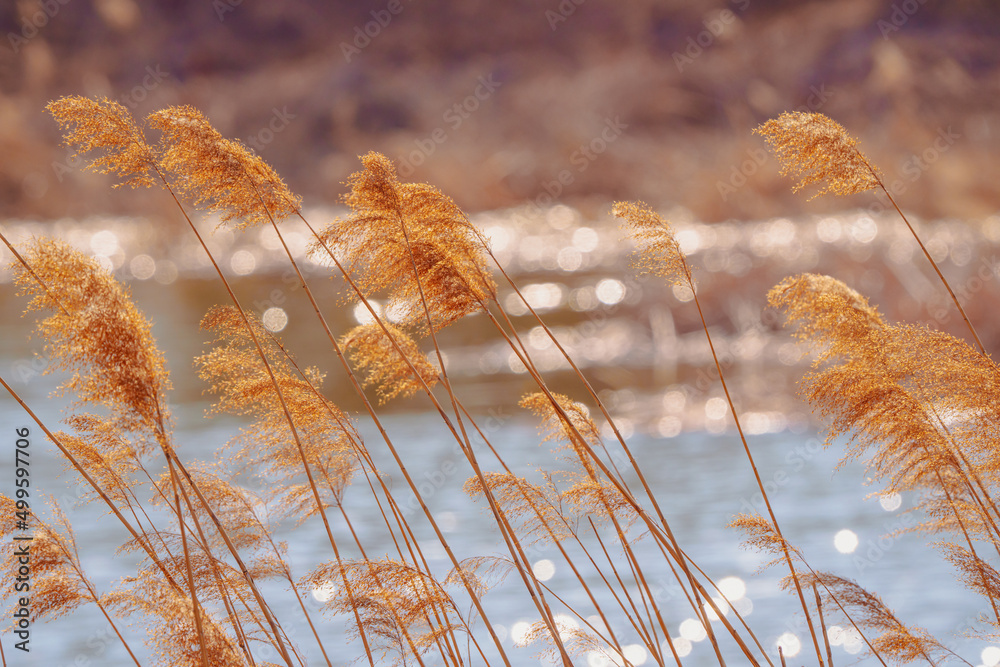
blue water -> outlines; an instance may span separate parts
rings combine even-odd
[[[975,663],[984,644],[953,636],[967,619],[985,611],[983,603],[961,587],[923,535],[913,534],[886,539],[885,534],[910,522],[905,513],[913,499],[904,496],[898,510],[886,512],[864,484],[864,471],[853,464],[833,475],[839,452],[820,448],[812,432],[787,432],[752,437],[752,446],[785,534],[801,549],[815,569],[834,571],[878,592],[904,621],[926,627]],[[630,441],[679,540],[692,558],[716,579],[739,576],[754,607],[746,619],[768,649],[787,631],[808,642],[793,596],[778,590],[779,566],[755,575],[763,557],[740,547],[738,535],[725,524],[755,499],[756,490],[737,436],[688,433],[665,440],[637,434]],[[406,414],[387,417],[390,434],[404,452],[413,476],[433,486],[440,470],[458,471],[427,497],[458,557],[500,553],[499,540],[486,514],[459,490],[469,470],[454,453],[454,444],[436,415]],[[81,507],[68,504],[75,492],[55,453],[16,405],[4,400],[0,420],[0,438],[13,448],[13,428],[26,424],[33,429],[31,481],[36,507],[43,493],[59,497],[75,528],[84,566],[94,582],[105,592],[135,565],[130,557],[115,557],[114,548],[124,540],[124,531],[95,504]],[[85,608],[66,618],[32,627],[29,655],[13,649],[10,634],[3,639],[8,665],[66,666],[132,664],[95,609]],[[529,472],[535,464],[550,465],[553,459],[539,442],[534,423],[510,409],[491,437],[513,469]],[[178,406],[176,439],[182,456],[191,459],[207,456],[238,429],[235,420],[203,421],[204,403]],[[515,576],[485,597],[487,608],[508,646],[515,623],[536,618]],[[314,520],[280,535],[290,545],[289,561],[297,576],[332,556],[321,526]],[[294,601],[280,586],[264,585],[264,592],[312,665],[321,663]],[[371,556],[387,553],[391,546],[380,535],[377,517],[359,485],[345,501]],[[336,665],[346,665],[359,656],[359,643],[345,644],[343,617],[321,617],[321,628]],[[550,559],[556,567],[548,586],[585,610],[588,603],[554,550],[535,550],[532,559]],[[652,551],[653,543],[647,538],[636,543],[653,579],[669,597],[669,573]],[[685,665],[716,665],[707,641],[695,642]],[[845,528],[855,532],[860,544],[853,553],[839,553],[834,546],[834,535]],[[673,634],[691,611],[668,601],[662,611]],[[446,573],[449,565],[428,531],[421,536],[435,567]],[[50,427],[60,418],[56,400],[32,401]],[[378,461],[388,461],[374,430],[361,422],[361,430]],[[534,648],[514,649],[515,665],[538,664]],[[860,657],[835,646],[835,664],[855,664]],[[130,630],[130,642],[147,660],[140,627]],[[342,521],[333,519],[334,532],[344,536],[345,555],[353,555]],[[395,489],[403,486],[398,474],[386,465]],[[814,664],[804,643],[799,662]],[[10,465],[4,464],[5,486],[12,487]],[[725,641],[732,665],[743,663]],[[605,664],[583,656],[577,665]],[[615,631],[628,638],[624,622]],[[321,605],[310,597],[313,611]]]
[[[885,509],[860,464],[834,471],[842,452],[821,448],[792,389],[804,368],[794,345],[763,316],[764,294],[781,278],[802,271],[829,272],[864,290],[893,319],[920,319],[934,302],[932,282],[912,265],[913,243],[900,235],[897,222],[849,217],[687,227],[685,237],[727,371],[751,429],[750,443],[784,533],[815,569],[832,571],[877,592],[904,622],[924,627],[975,665],[987,644],[962,637],[972,620],[989,606],[963,588],[924,534],[886,535],[920,520],[908,495]],[[815,664],[795,598],[779,589],[781,567],[755,572],[767,558],[740,547],[740,536],[726,526],[736,513],[756,506],[757,490],[738,437],[710,414],[720,399],[703,334],[689,303],[666,285],[629,279],[619,232],[610,221],[586,221],[558,206],[538,219],[498,214],[481,218],[504,264],[517,270],[518,279],[604,394],[637,455],[681,546],[714,579],[744,582],[746,595],[736,608],[752,609],[746,619],[774,660],[779,636],[802,647],[789,665]],[[53,230],[25,225],[16,238],[45,233],[61,234],[102,256],[130,286],[140,307],[149,312],[172,373],[176,447],[185,461],[208,460],[244,425],[233,419],[204,420],[205,397],[189,361],[206,348],[197,322],[209,307],[227,300],[218,283],[197,279],[205,270],[197,251],[177,241],[156,257],[156,277],[139,276],[152,251],[135,221],[95,221],[88,226],[71,220]],[[450,369],[510,466],[521,475],[558,468],[558,459],[539,443],[535,422],[512,404],[529,387],[483,317],[472,317],[443,334]],[[458,556],[501,555],[501,542],[486,511],[466,498],[460,486],[471,473],[439,419],[415,399],[387,413],[384,421]],[[77,506],[78,491],[55,454],[17,405],[4,394],[0,406],[0,493],[12,494],[14,429],[27,424],[33,431],[31,476],[34,507],[42,507],[42,494],[55,495],[73,523],[85,570],[103,593],[134,572],[135,558],[114,553],[127,535],[98,505]],[[30,654],[16,651],[9,633],[1,639],[7,664],[51,667],[132,664],[96,609],[85,607],[70,616],[32,627]],[[322,334],[312,327],[312,311],[296,287],[271,270],[246,276],[236,289],[256,312],[275,304],[287,311],[289,325],[282,335],[293,351],[330,374],[326,392],[349,412],[359,409]],[[31,354],[40,344],[28,340],[29,325],[18,319],[21,304],[7,284],[0,303],[1,371],[51,428],[58,428],[66,400],[48,397],[54,384]],[[948,272],[979,291],[982,262],[1000,243],[1000,220],[993,218],[979,230],[959,223],[928,223]],[[537,617],[515,576],[484,598],[488,613],[509,648],[521,624]],[[685,604],[673,602],[670,572],[646,536],[635,543],[673,637],[692,614]],[[318,520],[280,531],[290,548],[288,559],[297,578],[333,556]],[[376,510],[358,482],[344,500],[371,557],[391,552]],[[293,598],[278,585],[263,584],[265,595],[311,665],[322,664]],[[262,269],[275,264],[275,246],[264,233],[237,238],[227,232],[211,237],[225,266],[248,252]],[[551,561],[555,569],[547,584],[587,616],[589,603],[554,549],[535,549],[531,562]],[[568,372],[528,317],[514,318],[542,368],[568,393]],[[346,642],[347,618],[316,615],[336,665],[348,665],[361,656],[359,642]],[[313,282],[336,333],[356,324],[349,309],[341,309],[324,271]],[[363,419],[357,423],[373,456],[398,490],[405,486],[374,428]],[[436,574],[443,575],[450,565],[426,526],[416,527]],[[835,665],[869,664],[853,641],[833,647]],[[707,641],[693,641],[685,666],[717,665]],[[153,661],[143,645],[144,627],[128,628],[128,640],[146,664]],[[356,555],[342,521],[333,514],[332,525],[347,558]],[[515,666],[538,664],[536,648],[511,649]],[[845,530],[856,536],[857,548],[842,554],[833,540]],[[612,616],[613,628],[626,644],[636,642],[625,622]],[[728,641],[722,641],[731,665],[745,664]],[[583,655],[576,664],[601,667],[597,657]],[[654,665],[652,658],[630,657],[634,665]],[[500,301],[510,308],[518,304],[502,292]],[[310,608],[318,613],[322,605],[310,595]]]

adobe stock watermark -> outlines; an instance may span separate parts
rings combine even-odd
[[[460,471],[465,469],[463,464],[467,459],[462,447],[457,442],[451,449],[447,458],[434,470],[425,471],[419,475],[415,475],[413,480],[419,494],[411,496],[401,508],[402,515],[408,518],[421,509],[421,501],[425,503],[432,498],[454,478]],[[486,448],[485,437],[499,431],[512,416],[502,405],[488,410],[484,420],[480,417],[481,422],[479,429],[483,435],[475,438],[471,444],[472,451],[482,450]]]
[[[354,57],[361,54],[389,25],[395,17],[402,13],[404,8],[402,0],[389,0],[384,9],[370,11],[371,20],[354,27],[352,42],[341,41],[339,45],[346,62],[350,63]]]
[[[126,94],[119,97],[118,101],[131,109],[135,109],[138,104],[142,102],[148,97],[149,93],[156,89],[165,79],[171,76],[169,72],[161,70],[161,66],[158,64],[155,66],[145,66],[146,76]]]
[[[216,13],[217,17],[220,22],[224,22],[228,13],[235,11],[236,7],[242,4],[243,0],[213,0],[212,6]]]
[[[790,482],[795,474],[801,471],[824,447],[823,442],[817,438],[811,438],[803,444],[797,445],[785,454],[783,465],[772,473],[769,478],[762,478],[762,483],[765,491],[770,497]],[[766,512],[766,504],[762,493],[758,490],[749,497],[742,498],[739,511],[751,515]]]
[[[585,1],[586,0],[561,0],[555,10],[546,10],[545,17],[552,31],[556,30],[560,24],[568,20]]]
[[[424,164],[436,151],[439,146],[447,141],[451,132],[457,131],[470,116],[480,109],[483,103],[491,97],[502,84],[492,73],[477,78],[477,84],[472,92],[460,101],[455,103],[443,113],[442,118],[445,126],[438,126],[426,136],[413,141],[415,148],[404,157],[398,160],[398,169],[401,176],[407,177],[413,174],[416,168]]]
[[[1000,277],[1000,259],[994,254],[988,259],[982,256],[973,275],[969,276],[957,287],[953,286],[953,291],[960,302],[968,303],[980,291],[989,283]],[[950,299],[940,302],[930,314],[932,321],[937,325],[947,324],[958,313]]]
[[[732,166],[727,181],[720,180],[716,181],[716,187],[723,202],[727,202],[730,196],[735,193],[747,183],[749,178],[756,174],[759,169],[770,159],[770,154],[762,148],[753,148],[746,151],[747,159],[738,164]],[[805,103],[793,110],[804,112],[815,112],[822,108],[834,94],[824,83],[817,86],[811,86]]]
[[[570,163],[575,169],[563,169],[557,173],[555,179],[541,183],[544,192],[538,194],[528,205],[526,210],[521,211],[517,214],[524,218],[540,215],[544,209],[554,204],[567,187],[572,186],[579,174],[586,172],[590,165],[608,150],[611,145],[618,140],[628,127],[626,123],[622,122],[618,114],[613,118],[605,117],[603,128],[593,139],[577,147],[570,156]]]
[[[695,35],[689,36],[683,52],[677,51],[672,52],[672,58],[679,72],[683,73],[684,68],[692,64],[724,34],[730,25],[734,24],[737,17],[733,10],[723,9],[713,16],[702,21],[703,29]],[[750,6],[750,0],[730,0],[731,4],[735,5],[737,11],[742,12]]]
[[[859,545],[855,550],[852,561],[859,574],[866,569],[875,565],[896,545],[899,532],[907,531],[917,526],[917,517],[911,513],[906,513],[884,524],[884,534],[876,540],[871,538],[863,545]],[[865,548],[863,553],[859,550]]]
[[[28,16],[22,18],[20,33],[8,32],[7,36],[10,47],[15,55],[19,53],[29,41],[39,34],[40,30],[48,24],[70,0],[43,0],[39,4],[39,9]]]
[[[283,106],[280,110],[276,107],[272,108],[272,114],[265,127],[263,127],[257,132],[247,138],[247,144],[259,152],[273,141],[276,135],[281,133],[297,116],[291,113],[287,110],[287,106]]]
[[[876,24],[883,38],[887,41],[892,34],[899,31],[919,10],[928,0],[904,0],[901,2],[892,4],[890,14],[888,19],[880,18]]]

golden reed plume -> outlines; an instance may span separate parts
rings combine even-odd
[[[492,257],[484,236],[450,198],[428,184],[402,183],[386,156],[368,152],[347,184],[349,214],[316,234],[301,213],[301,202],[271,167],[241,143],[224,138],[200,111],[183,105],[156,111],[139,124],[119,103],[68,96],[47,107],[90,169],[115,176],[119,185],[164,187],[201,240],[183,197],[237,232],[268,223],[277,233],[301,222],[313,236],[312,257],[343,272],[354,300],[369,309],[373,321],[335,336],[323,311],[335,305],[314,297],[291,251],[287,256],[345,374],[303,364],[241,302],[205,243],[233,305],[210,309],[203,321],[211,346],[194,364],[216,399],[211,411],[245,420],[244,428],[213,461],[183,461],[172,445],[166,364],[152,337],[153,326],[110,273],[65,243],[42,239],[15,253],[14,278],[36,314],[52,368],[70,374],[60,389],[74,398],[68,433],[54,433],[5,385],[57,445],[85,486],[84,501],[101,499],[129,533],[119,550],[139,557],[135,569],[104,594],[86,578],[71,525],[57,509],[53,521],[34,523],[37,617],[54,617],[83,607],[100,610],[136,663],[121,623],[145,625],[155,665],[269,666],[268,656],[287,667],[312,662],[289,624],[304,618],[327,666],[343,663],[341,650],[323,648],[329,629],[313,622],[306,599],[328,593],[322,609],[354,639],[367,665],[518,665],[522,650],[502,641],[480,598],[512,579],[536,613],[519,637],[565,667],[590,662],[637,665],[629,645],[638,643],[655,664],[683,664],[713,655],[719,664],[732,664],[731,648],[742,664],[773,665],[779,660],[735,608],[721,611],[711,575],[697,565],[674,534],[642,467],[582,371],[565,355],[600,414],[553,390],[518,330],[525,325],[505,312],[485,260]],[[889,323],[863,296],[831,277],[805,274],[784,280],[769,296],[816,351],[816,364],[801,386],[807,399],[829,422],[829,440],[847,439],[847,458],[868,455],[872,476],[894,491],[912,491],[927,519],[914,529],[961,537],[937,544],[966,586],[990,601],[995,619],[983,619],[984,635],[1000,626],[1000,576],[989,554],[1000,549],[1000,513],[993,499],[1000,477],[998,451],[1000,378],[990,357],[959,340],[926,327]],[[833,663],[823,613],[840,615],[863,636],[876,660],[938,662],[952,654],[922,628],[904,625],[881,599],[843,577],[815,571],[778,525],[717,356],[716,369],[768,514],[737,516],[732,525],[789,570],[783,585],[797,592],[820,666]],[[475,313],[495,327],[534,384],[520,404],[541,420],[543,437],[555,446],[567,469],[514,470],[491,432],[459,398],[466,388],[451,380],[437,332]],[[488,506],[502,553],[460,553],[438,521],[438,475],[416,480],[407,468],[416,448],[398,448],[368,396],[370,386],[381,400],[424,394],[473,472],[464,490]],[[820,192],[847,195],[882,187],[879,172],[840,125],[819,114],[789,113],[758,127],[800,189],[817,184]],[[618,202],[613,209],[636,243],[635,267],[691,289],[713,356],[715,350],[690,267],[669,223],[644,203]],[[373,458],[355,420],[322,395],[326,374],[356,390],[391,457]],[[303,576],[278,532],[307,520],[322,522],[328,542]],[[671,625],[691,615],[709,638],[690,659]],[[0,495],[0,534],[16,530],[17,502]],[[562,568],[552,580],[537,575],[535,548]],[[447,574],[424,549],[432,533],[452,566]],[[440,470],[441,486],[462,478],[459,464],[448,459]],[[678,591],[665,598],[654,579],[671,575]],[[432,364],[416,342],[428,334],[438,361]],[[292,603],[292,618],[270,606],[271,595]],[[601,437],[612,432],[623,448],[613,455]],[[630,482],[645,490],[650,509],[631,492]],[[8,539],[2,565],[13,575]],[[254,581],[272,582],[266,599]],[[443,386],[453,412],[438,401]],[[504,271],[514,296],[522,292]]]
[[[796,191],[815,183],[822,183],[822,187],[812,198],[828,193],[840,195],[850,195],[872,190],[880,185],[880,176],[878,170],[858,148],[858,141],[848,135],[843,127],[823,114],[803,112],[786,112],[755,129],[754,132],[765,137],[782,164],[781,175],[791,175],[799,180],[792,190]]]

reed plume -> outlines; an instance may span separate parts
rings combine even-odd
[[[271,372],[282,392],[284,403],[295,424],[298,434],[298,444],[292,434],[269,375],[241,318],[232,307],[215,307],[202,320],[202,327],[215,335],[217,347],[194,360],[200,377],[211,385],[211,391],[219,397],[212,412],[249,416],[255,421],[235,442],[226,464],[235,475],[250,471],[268,481],[272,497],[280,499],[280,509],[302,521],[318,511],[310,485],[301,483],[303,451],[308,466],[315,472],[324,505],[338,505],[358,465],[360,438],[346,414],[318,393],[323,377],[316,368],[305,368],[300,375],[287,357],[280,344],[256,318],[249,319],[258,338],[264,342],[264,349]]]
[[[73,375],[59,386],[62,392],[76,394],[76,405],[94,405],[106,408],[118,428],[155,439],[165,432],[169,418],[164,395],[170,384],[163,357],[156,347],[149,322],[135,307],[127,290],[93,260],[61,241],[40,239],[24,254],[31,270],[17,261],[11,265],[22,294],[30,297],[28,311],[50,311],[50,315],[38,323],[38,332],[46,341],[45,355],[51,360],[45,372],[65,370]]]
[[[15,252],[15,277],[32,310],[47,315],[38,325],[54,370],[70,371],[61,389],[90,410],[68,418],[72,433],[51,433],[89,489],[86,500],[101,498],[131,533],[121,550],[144,556],[135,573],[101,596],[84,577],[69,522],[38,525],[40,614],[55,616],[93,603],[115,628],[118,617],[146,623],[159,665],[264,665],[261,650],[274,647],[286,666],[307,662],[253,582],[274,579],[297,603],[330,667],[340,656],[323,648],[324,630],[313,623],[304,599],[310,592],[331,594],[324,606],[362,643],[367,662],[458,666],[499,662],[480,647],[477,635],[489,632],[502,663],[514,665],[480,599],[514,574],[541,619],[529,627],[524,640],[567,667],[581,654],[591,661],[632,665],[624,644],[638,640],[657,664],[684,663],[669,626],[678,613],[693,613],[703,625],[719,664],[727,664],[715,628],[725,626],[748,664],[774,663],[744,618],[722,613],[710,575],[696,566],[674,535],[638,461],[589,382],[567,353],[566,358],[622,446],[633,470],[620,470],[587,406],[553,391],[501,302],[485,259],[493,257],[483,235],[452,200],[428,184],[402,183],[386,156],[369,152],[347,184],[349,215],[315,236],[312,257],[343,272],[355,300],[371,313],[373,320],[336,337],[290,251],[287,256],[337,356],[420,508],[416,516],[397,502],[389,475],[377,467],[352,417],[323,396],[324,372],[303,364],[245,308],[216,262],[234,305],[210,309],[202,323],[212,347],[194,363],[216,399],[210,412],[236,415],[247,424],[215,463],[182,461],[173,447],[166,397],[170,382],[147,320],[108,272],[64,244],[40,240],[23,256]],[[801,386],[809,401],[830,420],[829,439],[848,438],[847,457],[870,455],[871,470],[891,490],[917,490],[927,519],[918,529],[964,538],[938,544],[965,584],[997,606],[1000,578],[987,554],[1000,548],[1000,515],[992,497],[1000,477],[995,404],[1000,402],[1000,383],[992,359],[955,338],[923,327],[891,324],[861,295],[830,277],[807,275],[786,279],[769,296],[817,351],[816,364]],[[141,125],[118,103],[67,97],[48,105],[70,144],[87,157],[89,167],[134,187],[160,184],[174,197],[195,234],[201,236],[178,197],[186,197],[238,231],[269,223],[288,250],[279,222],[293,215],[313,232],[296,197],[273,169],[241,143],[223,138],[197,109],[181,106],[158,110]],[[636,244],[635,268],[690,290],[768,516],[740,515],[732,523],[755,545],[789,567],[784,587],[796,589],[822,666],[823,611],[844,614],[851,626],[877,635],[868,644],[877,659],[937,661],[951,654],[923,629],[903,625],[879,598],[846,579],[815,571],[781,531],[746,438],[705,318],[693,273],[669,224],[645,203],[618,202],[613,207]],[[534,481],[512,469],[453,386],[436,333],[474,313],[489,320],[537,386],[520,403],[541,420],[542,437],[569,462],[565,470],[541,470]],[[487,504],[507,554],[456,556],[407,466],[411,453],[397,449],[364,390],[372,386],[381,401],[425,393],[474,471],[464,490]],[[883,186],[879,172],[840,125],[819,114],[785,114],[758,128],[800,188],[819,184],[819,193],[853,194]],[[287,545],[274,541],[279,526],[316,516],[324,522],[330,553],[304,575],[293,573]],[[571,594],[534,573],[532,546],[553,548],[574,577]],[[452,564],[446,577],[423,551],[420,523],[430,525]],[[667,605],[650,577],[669,568],[681,590]],[[656,518],[641,506],[626,482],[634,474],[646,490]],[[357,522],[348,510],[368,497],[376,521]],[[638,522],[654,536],[649,550],[640,551],[632,526]],[[376,553],[367,538],[383,529],[393,553]],[[13,530],[11,500],[0,497],[4,535]],[[526,299],[526,307],[564,355],[565,350]],[[151,471],[148,457],[159,448],[167,465]],[[247,474],[263,484],[260,493],[242,487]],[[429,336],[436,364],[420,348],[420,337]],[[818,603],[810,609],[801,590],[812,586]],[[449,414],[437,399],[443,386],[453,412]],[[162,134],[154,145],[145,140],[146,127]],[[494,457],[497,470],[480,461],[479,451]],[[515,295],[522,293],[500,266]]]
[[[644,203],[618,203],[614,207],[615,215],[623,219],[624,225],[630,232],[638,248],[633,258],[633,265],[641,273],[651,273],[665,278],[677,286],[686,287],[690,292],[698,313],[722,388],[746,455],[775,533],[783,539],[776,515],[747,440],[708,326],[691,270],[670,225],[663,218]],[[791,553],[783,542],[784,559],[797,592],[818,660],[822,665],[823,659],[810,612],[798,579]]]
[[[376,152],[361,157],[365,169],[352,175],[349,184],[352,191],[343,199],[353,212],[346,220],[336,222],[323,231],[313,249],[314,254],[324,256],[327,248],[340,249],[346,258],[345,269],[353,274],[362,297],[371,297],[384,292],[389,302],[387,307],[401,313],[400,324],[427,332],[429,318],[432,328],[440,329],[481,308],[496,297],[496,286],[485,270],[484,239],[452,200],[429,184],[400,183],[390,159]]]
[[[921,491],[920,504],[931,519],[921,527],[926,530],[956,532],[963,536],[966,547],[945,543],[946,555],[990,602],[998,623],[1000,618],[993,570],[978,553],[974,542],[981,538],[995,548],[1000,542],[995,501],[996,480],[984,436],[997,430],[993,406],[997,377],[992,361],[955,337],[920,326],[886,324],[861,296],[836,279],[805,274],[784,280],[768,295],[772,305],[786,310],[791,323],[798,325],[797,335],[819,347],[813,370],[802,379],[801,392],[828,421],[827,444],[846,438],[845,460],[869,456],[867,463],[874,479],[886,481],[885,492]]]
[[[148,144],[141,129],[136,123],[130,112],[122,104],[107,99],[95,100],[78,96],[68,96],[49,103],[46,108],[64,131],[64,144],[76,149],[76,155],[84,158],[87,168],[102,174],[115,174],[124,180],[114,186],[147,187],[154,185],[158,152]],[[82,154],[99,151],[99,155],[87,158]]]
[[[800,112],[786,112],[756,128],[754,132],[764,136],[782,164],[781,175],[792,175],[800,178],[793,191],[814,183],[824,183],[823,187],[810,199],[829,192],[839,195],[851,195],[879,188],[904,222],[947,291],[974,339],[980,352],[985,356],[986,351],[974,327],[948,281],[927,249],[914,227],[903,213],[884,183],[880,172],[857,147],[858,141],[849,135],[843,127],[823,114]]]
[[[816,585],[819,590],[823,591],[822,596],[828,612],[843,614],[850,613],[849,622],[858,629],[880,633],[872,638],[869,645],[871,651],[899,663],[906,663],[921,660],[933,665],[952,652],[948,649],[923,628],[905,625],[882,600],[879,596],[866,590],[855,582],[833,574],[822,572],[801,575],[806,585]]]
[[[375,386],[382,404],[396,397],[410,397],[424,389],[432,387],[439,381],[437,371],[412,338],[399,328],[387,323],[372,323],[357,326],[342,337],[340,344],[357,370],[365,373],[364,386]]]
[[[220,215],[221,223],[230,224],[239,229],[280,220],[297,212],[300,207],[300,199],[292,193],[273,169],[242,143],[223,138],[199,111],[189,106],[163,108],[148,117],[150,126],[161,131],[163,135],[159,149],[159,163],[165,174],[173,176],[180,192],[193,197],[195,206],[204,206]]]
[[[858,141],[850,136],[842,126],[823,114],[803,112],[786,112],[753,130],[765,138],[781,162],[781,175],[790,175],[799,179],[792,191],[797,191],[816,182],[822,184],[822,188],[810,198],[814,198],[829,192],[838,195],[850,195],[872,190],[880,185],[880,175],[877,169],[858,147]]]
[[[323,564],[303,579],[303,586],[310,589],[331,588],[331,582],[348,581],[347,587],[333,586],[332,594],[323,607],[336,613],[360,612],[363,628],[373,640],[375,646],[391,664],[409,664],[409,658],[419,656],[434,648],[447,635],[456,631],[466,631],[467,627],[450,595],[441,583],[428,574],[403,562],[391,559],[364,560]]]

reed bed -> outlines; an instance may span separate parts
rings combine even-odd
[[[498,295],[499,286],[522,295],[483,235],[451,199],[431,185],[401,182],[391,161],[376,152],[364,155],[343,196],[350,215],[324,224],[306,219],[299,199],[273,169],[244,145],[223,137],[192,107],[166,107],[140,122],[116,102],[66,96],[47,107],[90,169],[116,177],[118,186],[162,188],[205,253],[230,300],[207,311],[201,324],[211,346],[193,362],[214,400],[212,412],[240,417],[246,428],[211,461],[177,448],[169,401],[171,381],[148,319],[132,302],[128,289],[97,263],[59,239],[40,238],[12,251],[16,282],[53,370],[66,373],[60,389],[74,401],[63,431],[39,418],[6,380],[0,380],[60,452],[88,493],[130,536],[116,551],[135,555],[140,565],[110,590],[98,590],[84,571],[71,524],[57,507],[48,519],[32,516],[32,622],[72,613],[100,613],[136,666],[136,624],[148,628],[147,644],[156,665],[341,665],[344,647],[325,636],[304,599],[318,589],[327,592],[322,613],[340,620],[368,665],[521,665],[541,652],[557,665],[635,665],[627,647],[639,645],[654,665],[682,664],[692,661],[665,614],[681,607],[702,626],[715,661],[722,664],[785,665],[787,657],[764,642],[678,538],[640,460],[590,382],[526,298],[522,300],[531,320],[563,355],[577,378],[573,396],[555,392]],[[923,326],[888,322],[863,296],[832,276],[789,276],[768,297],[815,352],[815,365],[802,381],[802,395],[828,423],[828,446],[843,447],[845,460],[864,459],[883,493],[916,491],[924,520],[915,529],[934,534],[943,557],[992,610],[973,631],[987,640],[999,625],[1000,512],[995,502],[1000,374],[943,275],[923,249],[968,327],[971,343]],[[666,220],[642,202],[617,202],[612,208],[635,247],[635,269],[691,292],[736,429],[732,447],[764,498],[764,512],[733,517],[734,539],[770,555],[809,634],[796,664],[833,665],[828,630],[833,620],[860,633],[872,661],[887,663],[961,661],[947,642],[903,621],[874,593],[835,573],[818,571],[781,526],[782,508],[771,503],[702,311],[697,278]],[[523,365],[533,386],[519,404],[539,421],[540,440],[558,453],[558,468],[515,470],[452,378],[439,334],[470,316],[486,322]],[[260,227],[273,228],[339,373],[330,377],[304,362],[244,303],[213,254],[196,216],[208,213],[236,234]],[[456,551],[408,467],[420,454],[382,421],[385,402],[416,395],[439,417],[442,436],[452,439],[465,467],[454,479],[497,531],[497,551],[470,555]],[[786,113],[758,128],[799,188],[819,184],[819,193],[852,194],[881,188],[896,206],[877,169],[843,128],[820,114]],[[516,647],[497,635],[489,592],[498,586],[524,597],[538,619]],[[304,571],[294,571],[276,529],[308,520],[321,524],[327,557]],[[339,302],[317,297],[284,235],[290,225],[311,234],[310,255],[347,286]],[[532,569],[531,553],[542,544],[572,573],[572,591],[553,588]],[[8,582],[19,569],[10,537],[19,531],[17,499],[3,496],[3,531]],[[364,409],[349,415],[323,395],[323,385],[349,383]],[[335,332],[326,318],[337,308],[367,309],[369,323]],[[376,507],[377,525],[360,525],[344,498],[362,494]],[[448,560],[448,571],[432,566],[422,535],[429,530]],[[274,613],[274,590],[296,602],[293,619]],[[681,592],[665,601],[656,586],[666,576]],[[291,641],[290,626],[309,628]],[[362,437],[362,421],[378,436]]]

